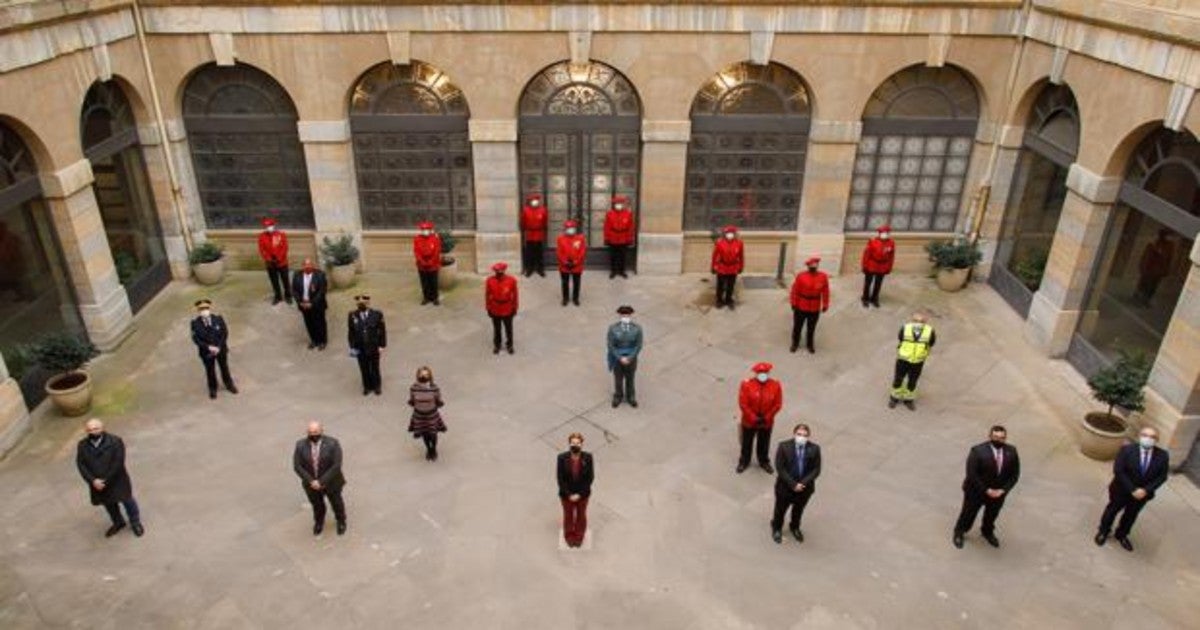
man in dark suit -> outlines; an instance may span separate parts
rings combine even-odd
[[[135,536],[141,537],[144,532],[138,505],[132,494],[131,481],[125,466],[125,448],[122,440],[118,436],[106,433],[102,422],[94,417],[85,423],[87,435],[78,442],[76,463],[79,472],[88,485],[92,504],[104,506],[110,517],[112,524],[105,533],[105,537],[113,536],[126,526],[126,520],[121,516],[120,505],[124,506],[129,523]]]
[[[1133,547],[1128,537],[1139,513],[1154,496],[1157,489],[1166,481],[1169,469],[1169,455],[1167,451],[1157,446],[1158,433],[1152,426],[1140,429],[1138,443],[1122,446],[1113,464],[1114,477],[1109,486],[1109,501],[1104,511],[1094,540],[1097,545],[1104,545],[1118,513],[1122,515],[1114,536],[1125,550],[1133,552]]]
[[[804,539],[800,526],[804,510],[815,489],[815,480],[821,473],[821,457],[819,445],[809,441],[810,429],[808,425],[801,423],[794,427],[793,438],[779,442],[775,457],[776,480],[774,514],[771,522],[772,538],[777,543],[782,543],[782,527],[785,514],[791,507],[790,532],[797,541],[802,543]]]
[[[1020,462],[1016,448],[1006,443],[1007,432],[1005,426],[993,425],[989,433],[989,441],[975,445],[970,449],[966,462],[966,475],[962,485],[964,496],[961,510],[954,528],[953,543],[956,548],[963,548],[963,535],[972,528],[981,506],[984,511],[981,527],[981,535],[992,547],[999,547],[999,542],[994,532],[995,521],[1009,493],[1018,481],[1020,474]]]
[[[327,498],[334,512],[338,536],[343,535],[347,528],[345,508],[341,493],[346,482],[342,472],[342,450],[338,441],[330,436],[324,436],[321,422],[313,421],[307,425],[307,437],[296,442],[293,458],[293,468],[301,480],[303,489],[312,506],[314,519],[313,535],[322,534],[326,512],[325,499]]]
[[[357,309],[348,315],[348,343],[351,354],[357,359],[362,379],[363,395],[367,395],[373,391],[377,395],[381,395],[380,357],[387,344],[385,321],[382,312],[370,308],[370,295],[361,294],[354,297]]]
[[[326,349],[327,341],[326,302],[327,283],[325,273],[318,270],[311,259],[305,259],[301,270],[294,274],[292,280],[292,295],[296,298],[310,341],[308,348]]]
[[[224,319],[219,315],[213,314],[211,310],[212,302],[206,298],[194,302],[198,315],[191,322],[192,339],[197,348],[205,368],[209,393],[209,397],[215,399],[217,390],[216,368],[219,367],[223,384],[230,393],[237,394],[238,390],[231,377],[228,365],[228,329]]]

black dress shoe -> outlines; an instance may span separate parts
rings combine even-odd
[[[806,348],[810,354],[815,354],[815,349],[811,346],[810,346]]]
[[[344,535],[347,529],[347,524],[344,520],[336,523],[336,532],[338,536]]]
[[[440,300],[436,298],[432,300],[432,304],[435,306],[440,306]]]
[[[1106,542],[1108,534],[1103,532],[1099,532],[1094,536],[1094,541],[1097,546],[1103,546]]]
[[[145,530],[141,523],[131,523],[131,530],[135,536],[139,537],[143,536]]]
[[[879,302],[876,300],[871,302],[872,306],[876,308],[879,308],[880,306]]]
[[[285,302],[289,305],[291,305],[293,303],[293,299],[289,296],[285,298]]]
[[[282,301],[280,298],[276,297],[274,298],[273,299],[272,304],[273,306],[278,304]]]
[[[734,302],[731,301],[726,304],[729,310],[731,310],[731,311],[736,309],[736,306]]]
[[[622,278],[627,279],[628,277],[628,276],[626,272],[622,272],[619,274]]]
[[[772,538],[776,544],[782,544],[782,534],[781,530],[772,530]]]
[[[565,307],[568,303],[568,300],[564,298],[561,302],[561,306]]]
[[[209,397],[210,399],[214,399],[218,396],[216,390],[210,390],[209,393]]]
[[[868,308],[870,303],[869,300],[865,298],[861,300],[862,307],[864,308]]]
[[[956,548],[961,549],[963,548],[964,541],[963,540],[963,534],[956,532],[953,537],[953,543]]]
[[[506,347],[506,349],[507,353],[511,355],[514,354],[514,346],[510,345]]]
[[[1000,545],[998,538],[993,534],[984,534],[983,537],[987,542],[990,545],[995,548],[998,548]]]
[[[432,461],[433,457],[433,455],[432,451],[427,451],[425,458],[428,461]]]
[[[790,346],[790,352],[793,353],[797,352],[798,346],[794,344]]]
[[[493,354],[498,354],[500,350],[500,348],[501,347],[497,346],[493,348]]]
[[[628,402],[631,407],[636,408],[638,407],[638,403],[635,399],[630,399]]]
[[[421,302],[422,307],[423,306],[429,303],[431,301],[427,299],[423,299]]]
[[[317,346],[318,351],[322,351],[326,348],[326,344],[324,343],[322,343]]]
[[[612,400],[611,406],[614,408],[618,407],[622,400],[620,397],[614,397]]]
[[[736,468],[736,473],[740,474],[744,472],[748,466],[746,463],[741,463],[739,462]]]
[[[1127,537],[1116,537],[1116,539],[1119,543],[1121,547],[1127,551],[1132,552],[1133,550],[1133,546],[1130,541]]]
[[[894,409],[897,405],[899,402],[899,400],[893,397],[889,398],[888,407],[890,409]]]
[[[104,534],[106,538],[114,536],[127,525],[124,523],[120,523],[118,524],[114,524],[109,527]]]
[[[544,270],[540,270],[537,272],[540,277],[545,277],[546,275]]]
[[[769,474],[774,474],[775,471],[772,465],[768,462],[762,462],[759,467]]]
[[[798,528],[791,528],[790,531],[793,536],[798,542],[803,543],[804,541],[804,537],[802,531]]]
[[[432,461],[437,461],[438,459],[438,454],[436,450],[432,452],[431,462]]]
[[[316,346],[316,344],[310,342],[307,346],[307,349],[314,349]]]
[[[364,388],[362,394],[363,396],[367,396],[370,394],[371,390],[366,388]]]
[[[573,301],[572,301],[575,306],[580,306],[580,303],[578,299],[573,299]]]
[[[225,386],[227,387],[226,388],[230,393],[234,394],[238,394],[239,392],[238,388],[233,384],[229,384]]]
[[[374,390],[374,394],[378,396],[379,394],[380,396],[382,392],[381,388],[375,388]]]
[[[313,536],[319,536],[323,531],[323,522],[314,523],[313,530]]]
[[[915,402],[911,400],[906,400],[902,402],[906,408],[912,411],[916,411]]]

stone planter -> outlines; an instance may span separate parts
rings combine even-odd
[[[1092,412],[1086,414],[1082,422],[1083,430],[1080,448],[1082,453],[1090,458],[1102,461],[1112,461],[1127,438],[1128,424],[1125,420],[1117,416],[1102,412]]]
[[[956,292],[960,290],[965,286],[970,270],[969,268],[962,269],[946,268],[937,269],[936,280],[937,284],[942,291],[952,292]]]
[[[354,262],[346,265],[331,266],[329,276],[333,287],[337,289],[342,289],[350,287],[355,284],[355,280],[356,266]]]
[[[454,287],[457,281],[457,260],[451,257],[445,257],[442,261],[442,266],[439,271],[438,276],[438,287],[440,291],[446,291]]]
[[[46,383],[45,390],[62,415],[72,417],[86,414],[90,408],[92,393],[90,375],[84,370],[59,374],[50,378]]]
[[[220,282],[223,278],[225,261],[223,257],[218,260],[206,263],[200,263],[192,266],[193,273],[196,280],[199,284],[206,285],[214,285]]]

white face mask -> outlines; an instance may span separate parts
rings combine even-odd
[[[431,235],[431,231],[429,230],[423,230],[419,233],[423,236],[427,237]]]
[[[200,309],[199,311],[199,315],[204,318],[207,318],[211,316],[211,310],[209,309]]]
[[[267,232],[271,233],[275,232],[276,228],[273,224],[272,226],[267,226],[266,229]]]
[[[535,208],[540,206],[540,200],[530,200],[530,206]]]
[[[1145,436],[1139,436],[1139,443],[1142,448],[1150,449],[1154,447],[1156,443],[1156,439],[1151,437]]]
[[[626,207],[622,204],[616,204],[615,207],[616,210],[624,210],[625,208]]]
[[[566,233],[566,234],[571,235],[575,235],[577,232],[576,228],[567,228]]]
[[[631,317],[624,316],[620,318],[620,322],[623,324],[629,324],[633,321]]]
[[[887,232],[882,232],[884,233],[880,233],[879,238],[882,240],[889,240],[891,235]]]
[[[756,375],[756,379],[763,384],[769,380],[769,375],[766,373],[761,373],[761,372]]]
[[[732,232],[729,232],[725,234],[725,238],[728,240],[733,240],[736,238],[736,234]]]
[[[794,440],[797,445],[802,446],[806,445],[808,438],[807,436],[797,435],[794,436]]]

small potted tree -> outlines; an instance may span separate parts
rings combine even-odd
[[[214,285],[221,281],[224,273],[224,258],[221,246],[210,241],[205,241],[195,245],[189,254],[189,259],[196,281],[203,285]]]
[[[965,286],[971,268],[982,260],[982,253],[974,244],[963,238],[958,238],[951,240],[934,241],[927,244],[925,248],[936,271],[936,280],[939,287],[944,291],[953,292],[960,290]]]
[[[67,416],[77,416],[85,414],[90,408],[92,393],[90,375],[83,368],[90,360],[99,354],[98,348],[84,338],[73,333],[61,332],[44,336],[32,345],[30,352],[31,360],[45,370],[53,375],[46,381],[45,390],[61,413]]]
[[[453,235],[450,230],[442,230],[437,233],[441,243],[441,266],[438,277],[438,284],[439,290],[445,291],[454,287],[457,279],[457,262],[455,257],[450,255],[457,245],[457,239]]]
[[[321,253],[326,265],[330,270],[330,280],[335,288],[348,288],[355,283],[356,264],[360,255],[360,251],[354,244],[351,236],[344,233],[333,239],[325,235],[320,248]]]
[[[1089,457],[1102,461],[1113,460],[1125,440],[1128,430],[1128,421],[1112,412],[1114,408],[1119,407],[1130,412],[1144,410],[1144,389],[1150,372],[1150,362],[1144,354],[1122,351],[1114,364],[1098,371],[1087,381],[1094,398],[1108,406],[1106,412],[1092,412],[1085,414],[1083,421],[1084,430],[1081,451]]]

